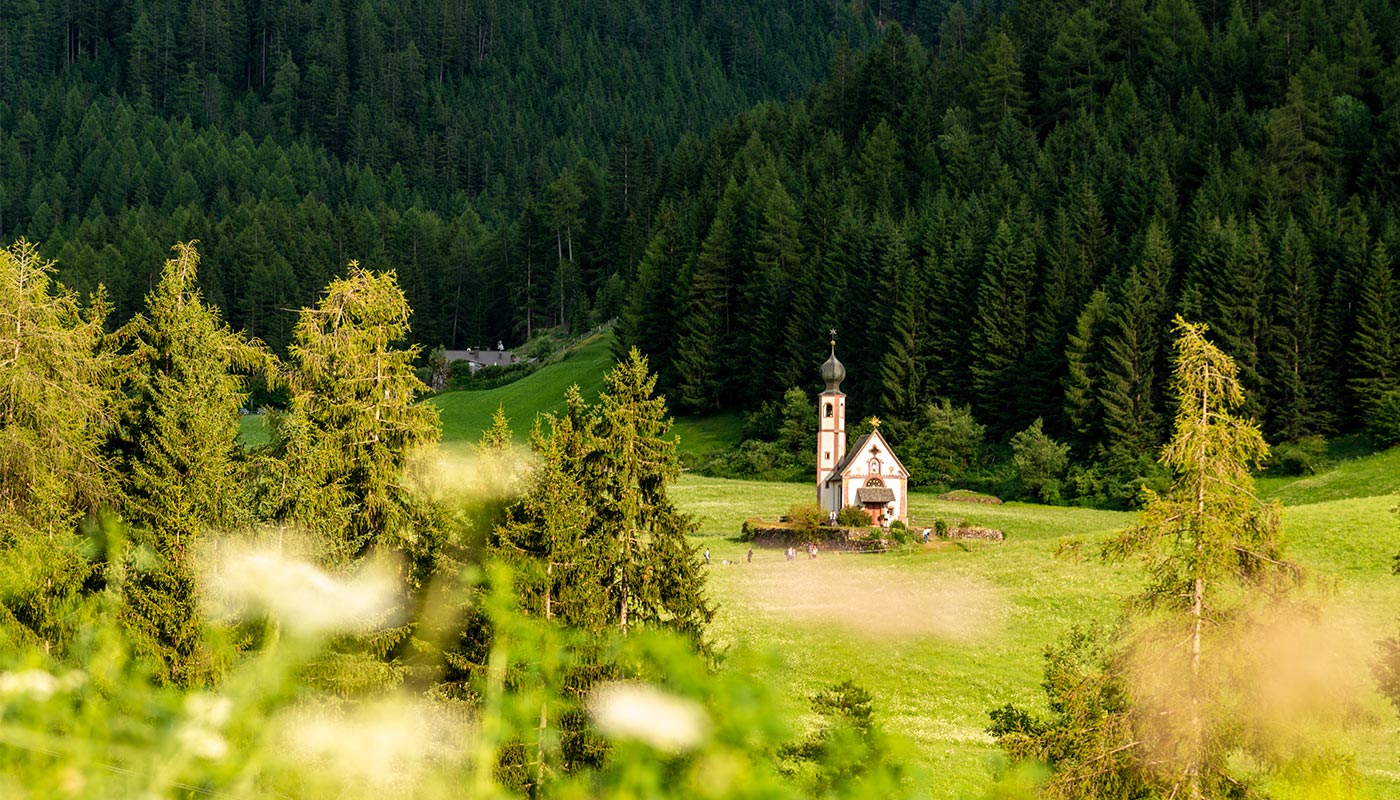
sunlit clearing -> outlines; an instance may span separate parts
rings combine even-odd
[[[692,749],[701,744],[709,728],[709,720],[703,708],[696,702],[669,694],[649,685],[630,682],[604,683],[594,689],[589,700],[589,712],[598,730],[610,738],[640,741],[664,752],[679,752]]]

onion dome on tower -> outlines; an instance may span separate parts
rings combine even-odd
[[[821,376],[826,385],[826,392],[840,392],[840,384],[847,374],[843,365],[836,357],[834,353],[834,337],[831,342],[831,354],[828,360],[821,366]]]

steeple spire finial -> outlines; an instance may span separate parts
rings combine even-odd
[[[821,376],[826,385],[826,392],[839,392],[841,382],[846,374],[845,368],[835,356],[835,331],[833,327],[829,332],[831,338],[830,343],[831,349],[829,359],[821,366]]]

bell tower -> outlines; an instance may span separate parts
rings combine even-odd
[[[840,389],[840,384],[846,374],[845,368],[834,354],[835,331],[831,330],[831,355],[821,368],[821,375],[826,387],[818,398],[818,412],[819,418],[816,459],[816,474],[818,502],[825,510],[834,511],[842,507],[842,484],[839,479],[830,484],[826,481],[844,457],[846,449],[845,420],[845,396]]]

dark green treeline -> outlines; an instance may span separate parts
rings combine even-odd
[[[999,437],[1024,429],[1041,417],[1046,431],[1124,476],[1141,475],[1167,430],[1168,322],[1175,313],[1210,324],[1213,336],[1238,365],[1251,408],[1274,442],[1363,426],[1400,439],[1400,321],[1395,268],[1400,157],[1400,12],[1385,2],[1051,2],[1031,0],[994,19],[953,4],[927,45],[892,26],[866,57],[837,56],[830,79],[800,102],[755,108],[700,143],[686,142],[671,156],[654,226],[623,321],[622,339],[647,351],[667,393],[685,409],[752,408],[794,386],[814,387],[828,327],[836,327],[854,416],[879,413],[893,433],[940,397],[965,405]]]
[[[521,337],[537,327],[587,322],[594,296],[616,273],[603,302],[615,306],[645,243],[663,155],[688,133],[699,132],[765,98],[794,96],[823,74],[843,36],[859,49],[871,38],[872,20],[843,3],[715,0],[659,2],[526,2],[285,0],[82,0],[70,3],[5,3],[0,9],[0,240],[28,237],[59,262],[64,282],[83,291],[105,283],[120,321],[137,311],[171,240],[200,239],[205,260],[203,290],[235,326],[280,348],[290,339],[294,308],[311,302],[329,277],[322,266],[355,260],[395,265],[415,311],[415,339],[428,345],[464,346]]]

